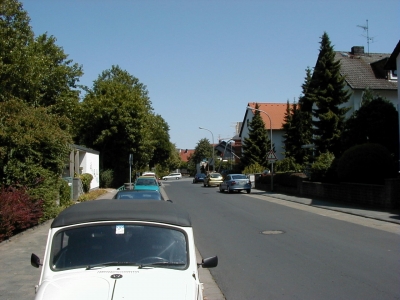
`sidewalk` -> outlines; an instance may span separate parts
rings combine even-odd
[[[252,194],[263,195],[277,199],[294,202],[302,204],[321,208],[345,213],[359,216],[372,219],[399,224],[400,226],[400,209],[395,209],[389,210],[381,209],[367,208],[360,206],[350,205],[343,203],[337,203],[329,201],[309,198],[305,198],[293,196],[271,192],[261,191],[263,190],[252,189]]]

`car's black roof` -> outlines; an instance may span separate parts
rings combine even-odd
[[[111,199],[98,200],[83,202],[71,206],[62,211],[53,221],[51,225],[52,228],[89,222],[104,221],[144,221],[157,222],[181,226],[187,227],[191,227],[191,221],[189,215],[186,210],[175,204],[165,201],[154,200],[142,201],[120,201]]]

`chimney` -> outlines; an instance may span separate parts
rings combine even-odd
[[[351,54],[354,55],[364,55],[364,46],[353,46],[351,49]]]

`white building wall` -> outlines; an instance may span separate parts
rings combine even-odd
[[[84,155],[80,156],[81,162],[80,161],[80,166],[82,169],[82,174],[84,173],[88,173],[92,175],[93,177],[90,188],[91,189],[99,188],[100,184],[99,183],[99,155],[97,154],[90,153],[86,152]]]

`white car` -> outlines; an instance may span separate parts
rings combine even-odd
[[[182,174],[180,173],[170,173],[169,175],[165,176],[162,177],[163,180],[174,179],[180,179],[182,178]]]
[[[175,204],[163,201],[131,201],[97,200],[76,204],[64,210],[53,221],[50,228],[43,263],[36,254],[31,255],[31,264],[35,267],[42,266],[41,276],[36,289],[36,300],[81,300],[94,299],[98,300],[137,299],[203,299],[202,285],[199,280],[198,266],[208,268],[218,266],[218,256],[203,259],[201,263],[196,262],[195,244],[191,222],[187,212]]]

